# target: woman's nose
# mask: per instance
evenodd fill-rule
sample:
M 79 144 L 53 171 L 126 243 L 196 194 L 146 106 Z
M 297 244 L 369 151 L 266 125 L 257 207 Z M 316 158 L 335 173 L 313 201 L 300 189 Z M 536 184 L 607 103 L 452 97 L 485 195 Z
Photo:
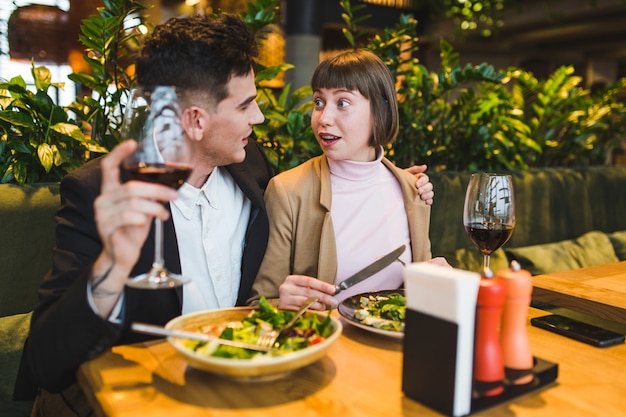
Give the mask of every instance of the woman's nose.
M 333 114 L 332 110 L 329 109 L 329 107 L 324 107 L 324 108 L 321 112 L 319 120 L 322 125 L 328 125 L 332 124 L 333 118 Z

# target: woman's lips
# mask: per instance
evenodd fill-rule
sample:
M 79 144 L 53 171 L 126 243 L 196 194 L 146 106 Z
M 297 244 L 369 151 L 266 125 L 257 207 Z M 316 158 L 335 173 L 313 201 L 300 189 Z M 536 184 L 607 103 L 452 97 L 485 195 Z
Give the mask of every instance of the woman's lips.
M 320 134 L 319 137 L 320 141 L 323 146 L 330 146 L 335 143 L 340 139 L 340 137 L 328 134 Z

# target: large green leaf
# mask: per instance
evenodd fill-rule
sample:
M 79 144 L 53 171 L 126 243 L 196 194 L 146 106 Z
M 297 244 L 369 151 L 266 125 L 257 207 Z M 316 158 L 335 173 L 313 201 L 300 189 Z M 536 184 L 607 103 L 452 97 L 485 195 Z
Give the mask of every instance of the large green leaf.
M 81 129 L 77 126 L 73 124 L 67 123 L 57 123 L 49 127 L 50 129 L 62 135 L 67 136 L 80 141 L 85 141 L 86 139 L 84 134 Z
M 43 143 L 38 146 L 37 152 L 39 159 L 46 172 L 49 172 L 54 162 L 55 157 L 53 148 L 47 143 Z
M 17 111 L 9 110 L 2 110 L 0 113 L 0 120 L 4 121 L 12 125 L 29 129 L 35 129 L 36 125 L 33 120 L 32 116 L 26 113 Z

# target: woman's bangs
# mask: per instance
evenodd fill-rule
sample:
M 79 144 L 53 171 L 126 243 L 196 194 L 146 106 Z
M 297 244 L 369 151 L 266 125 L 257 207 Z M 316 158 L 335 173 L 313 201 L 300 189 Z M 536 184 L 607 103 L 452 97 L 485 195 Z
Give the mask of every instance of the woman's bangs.
M 356 69 L 357 68 L 349 63 L 334 63 L 336 64 L 327 65 L 318 70 L 315 78 L 312 83 L 313 89 L 327 88 L 330 89 L 346 89 L 350 91 L 359 90 L 359 82 L 362 78 Z

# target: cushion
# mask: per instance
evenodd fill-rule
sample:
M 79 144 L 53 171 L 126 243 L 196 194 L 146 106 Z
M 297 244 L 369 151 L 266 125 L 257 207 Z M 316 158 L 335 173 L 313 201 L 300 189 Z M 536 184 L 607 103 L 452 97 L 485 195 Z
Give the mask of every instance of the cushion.
M 32 407 L 32 402 L 12 401 L 13 391 L 24 342 L 28 334 L 31 316 L 31 313 L 23 313 L 4 317 L 0 317 L 0 416 L 25 417 L 30 415 L 30 410 Z
M 451 255 L 444 255 L 447 261 L 454 267 L 460 269 L 476 272 L 482 272 L 483 266 L 483 254 L 476 248 L 466 249 L 465 247 L 457 250 Z M 490 258 L 490 269 L 495 272 L 508 267 L 508 262 L 507 257 L 503 249 L 500 248 L 493 253 Z
M 591 231 L 577 238 L 552 243 L 505 249 L 505 253 L 509 260 L 517 260 L 523 268 L 529 271 L 532 275 L 536 275 L 557 272 L 619 261 L 608 235 L 598 231 Z
M 0 277 L 0 317 L 32 311 L 38 301 L 37 290 L 45 274 L 50 267 L 55 239 L 55 213 L 59 206 L 59 183 L 18 186 L 14 184 L 0 184 L 0 218 L 2 222 L 0 229 L 0 263 L 3 267 Z
M 612 244 L 616 254 L 617 258 L 621 261 L 626 259 L 626 231 L 619 231 L 608 234 L 610 240 Z

